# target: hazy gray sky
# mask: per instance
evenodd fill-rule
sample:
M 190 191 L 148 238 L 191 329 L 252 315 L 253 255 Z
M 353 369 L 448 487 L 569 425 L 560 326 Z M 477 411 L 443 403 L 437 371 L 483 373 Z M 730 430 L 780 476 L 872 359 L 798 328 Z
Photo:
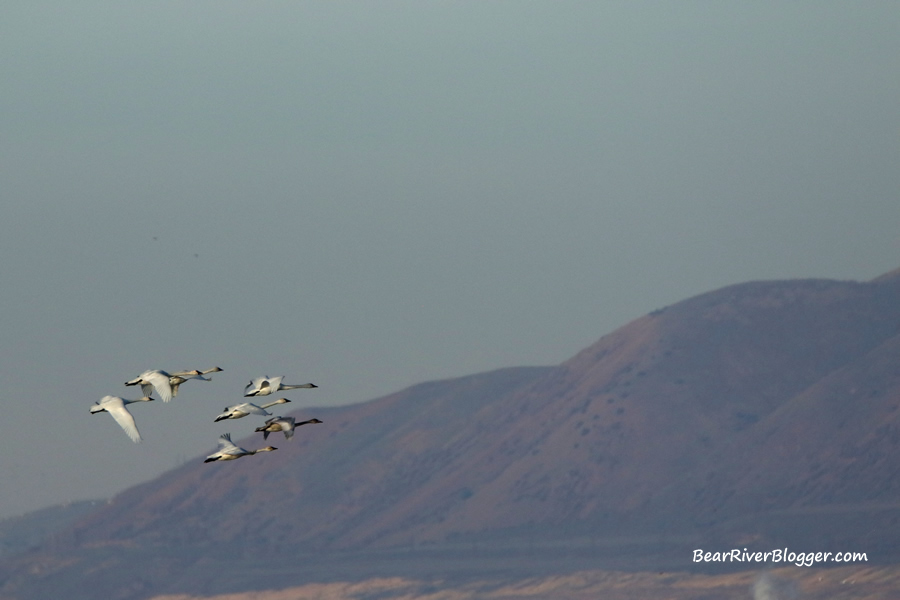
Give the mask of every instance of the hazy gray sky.
M 896 2 L 257 2 L 241 1 L 72 2 L 5 1 L 0 20 L 0 307 L 3 418 L 0 422 L 0 517 L 69 500 L 106 497 L 213 449 L 218 434 L 231 430 L 237 440 L 252 432 L 256 419 L 212 423 L 224 405 L 236 403 L 250 377 L 266 374 L 322 386 L 288 395 L 324 406 L 367 400 L 419 382 L 511 366 L 557 364 L 634 317 L 704 291 L 751 279 L 810 277 L 868 279 L 900 266 L 900 10 Z M 134 445 L 107 415 L 90 416 L 89 406 L 104 395 L 139 396 L 121 384 L 145 370 L 214 367 L 226 369 L 210 383 L 191 382 L 170 405 L 157 402 L 132 408 L 145 441 Z

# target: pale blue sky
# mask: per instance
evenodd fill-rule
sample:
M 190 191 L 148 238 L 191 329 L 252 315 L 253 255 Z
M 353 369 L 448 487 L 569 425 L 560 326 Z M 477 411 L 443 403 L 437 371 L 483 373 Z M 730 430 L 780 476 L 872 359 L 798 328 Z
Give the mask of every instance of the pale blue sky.
M 699 293 L 740 281 L 802 277 L 868 279 L 900 266 L 900 8 L 892 2 L 258 2 L 218 0 L 185 2 L 5 2 L 0 20 L 0 306 L 0 366 L 5 414 L 0 426 L 0 517 L 68 500 L 109 496 L 212 449 L 220 432 L 245 437 L 257 422 L 212 423 L 223 406 L 237 402 L 249 378 L 267 373 L 322 386 L 288 395 L 326 406 L 371 399 L 418 382 L 510 366 L 557 364 L 634 317 Z M 189 383 L 172 403 L 140 405 L 133 410 L 145 442 L 133 445 L 107 415 L 89 416 L 88 406 L 105 394 L 137 396 L 121 384 L 144 370 L 214 367 L 226 369 L 210 383 Z

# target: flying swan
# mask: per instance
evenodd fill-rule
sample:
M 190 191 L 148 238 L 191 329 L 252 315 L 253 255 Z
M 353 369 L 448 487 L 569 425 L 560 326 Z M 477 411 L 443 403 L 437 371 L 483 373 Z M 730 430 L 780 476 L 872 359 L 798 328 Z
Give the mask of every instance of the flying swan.
M 168 402 L 177 394 L 179 386 L 188 380 L 195 379 L 206 381 L 212 381 L 202 375 L 223 371 L 218 367 L 202 371 L 196 370 L 179 371 L 171 373 L 161 370 L 147 370 L 136 378 L 125 383 L 126 386 L 140 385 L 145 396 L 150 396 L 154 390 L 164 402 Z
M 271 433 L 283 432 L 286 439 L 291 440 L 293 436 L 295 428 L 307 424 L 311 424 L 322 423 L 322 421 L 314 418 L 309 420 L 295 423 L 295 417 L 275 417 L 266 421 L 264 426 L 255 429 L 255 432 L 264 432 L 264 440 Z
M 100 401 L 91 406 L 90 410 L 91 414 L 97 414 L 101 412 L 108 412 L 121 427 L 131 440 L 136 443 L 140 442 L 142 438 L 137 428 L 133 417 L 125 406 L 132 403 L 153 401 L 153 398 L 145 397 L 135 400 L 130 400 L 108 395 L 103 397 Z
M 267 376 L 253 379 L 245 388 L 244 393 L 244 397 L 269 395 L 275 392 L 280 391 L 303 388 L 315 388 L 319 387 L 311 383 L 296 385 L 292 385 L 282 384 L 283 376 L 270 378 Z
M 280 404 L 292 402 L 284 397 L 277 400 L 264 404 L 258 405 L 248 402 L 226 407 L 223 413 L 217 416 L 215 422 L 226 419 L 239 419 L 251 414 L 268 416 L 272 415 L 264 409 Z
M 204 462 L 235 460 L 241 457 L 249 455 L 253 455 L 260 452 L 267 452 L 276 450 L 277 448 L 269 446 L 255 450 L 247 450 L 236 445 L 232 442 L 229 432 L 221 435 L 218 442 L 219 446 L 219 450 L 205 458 Z

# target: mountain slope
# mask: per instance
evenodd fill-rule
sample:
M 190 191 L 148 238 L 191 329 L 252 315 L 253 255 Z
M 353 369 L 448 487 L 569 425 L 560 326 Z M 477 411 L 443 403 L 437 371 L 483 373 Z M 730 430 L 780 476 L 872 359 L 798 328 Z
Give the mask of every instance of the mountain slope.
M 325 424 L 304 427 L 275 453 L 225 464 L 196 461 L 127 491 L 56 537 L 52 548 L 59 581 L 81 568 L 78 555 L 112 549 L 159 561 L 177 552 L 186 570 L 239 549 L 241 556 L 265 557 L 338 552 L 376 555 L 386 549 L 451 546 L 465 540 L 543 540 L 648 535 L 718 535 L 730 545 L 740 536 L 769 541 L 787 516 L 806 515 L 793 530 L 798 536 L 821 531 L 821 510 L 855 510 L 851 528 L 831 522 L 830 539 L 850 540 L 876 526 L 885 541 L 899 533 L 892 502 L 897 490 L 893 475 L 900 470 L 900 379 L 900 278 L 889 274 L 868 283 L 809 280 L 746 283 L 703 294 L 639 318 L 596 342 L 559 366 L 510 369 L 419 385 L 360 405 L 294 412 L 298 418 L 319 417 Z M 1 571 L 9 589 L 35 584 L 14 569 Z M 125 568 L 122 556 L 95 572 L 99 584 L 113 566 Z M 165 582 L 171 589 L 200 584 L 180 580 L 169 573 Z M 882 503 L 872 528 L 859 525 L 874 510 L 873 501 Z M 257 436 L 238 442 L 253 447 L 262 441 Z M 146 589 L 159 589 L 160 579 L 149 578 Z

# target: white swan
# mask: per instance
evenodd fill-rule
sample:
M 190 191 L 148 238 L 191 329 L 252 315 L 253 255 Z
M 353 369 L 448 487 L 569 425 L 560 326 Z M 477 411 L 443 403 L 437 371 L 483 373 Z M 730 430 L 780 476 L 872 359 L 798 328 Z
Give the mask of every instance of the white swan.
M 169 374 L 169 382 L 172 389 L 172 395 L 173 397 L 177 396 L 178 389 L 180 385 L 189 380 L 194 379 L 210 382 L 212 379 L 202 376 L 207 374 L 220 372 L 224 370 L 218 367 L 213 367 L 213 368 L 201 371 L 198 370 L 182 371 Z
M 316 418 L 296 423 L 294 417 L 276 417 L 266 421 L 264 426 L 255 429 L 255 432 L 264 432 L 264 440 L 271 433 L 283 432 L 286 439 L 290 440 L 293 436 L 295 428 L 307 424 L 323 423 Z
M 129 400 L 118 397 L 108 395 L 103 397 L 100 401 L 95 403 L 90 409 L 91 414 L 97 414 L 104 411 L 109 413 L 122 428 L 131 440 L 137 443 L 142 439 L 136 425 L 133 417 L 127 409 L 125 405 L 133 403 L 154 401 L 149 397 L 145 397 L 135 400 Z
M 303 388 L 315 388 L 319 387 L 311 383 L 296 385 L 292 385 L 282 384 L 283 376 L 270 378 L 267 376 L 253 379 L 245 388 L 244 393 L 244 397 L 269 395 L 275 392 L 280 391 Z
M 275 447 L 269 446 L 255 450 L 248 450 L 235 445 L 231 440 L 230 434 L 227 433 L 220 436 L 219 441 L 219 450 L 205 458 L 204 463 L 222 460 L 234 460 L 243 456 L 252 455 L 261 452 L 265 452 L 277 450 Z
M 270 416 L 271 414 L 264 409 L 280 404 L 292 402 L 284 397 L 277 400 L 264 404 L 258 405 L 248 402 L 226 407 L 223 413 L 216 417 L 215 422 L 226 419 L 239 419 L 251 414 Z
M 171 373 L 161 370 L 147 370 L 136 378 L 125 383 L 126 386 L 141 385 L 144 396 L 150 396 L 154 389 L 164 402 L 168 402 L 177 394 L 179 386 L 190 379 L 199 379 L 207 382 L 212 380 L 201 375 L 223 371 L 219 368 L 215 367 L 204 371 L 195 370 L 179 371 Z

